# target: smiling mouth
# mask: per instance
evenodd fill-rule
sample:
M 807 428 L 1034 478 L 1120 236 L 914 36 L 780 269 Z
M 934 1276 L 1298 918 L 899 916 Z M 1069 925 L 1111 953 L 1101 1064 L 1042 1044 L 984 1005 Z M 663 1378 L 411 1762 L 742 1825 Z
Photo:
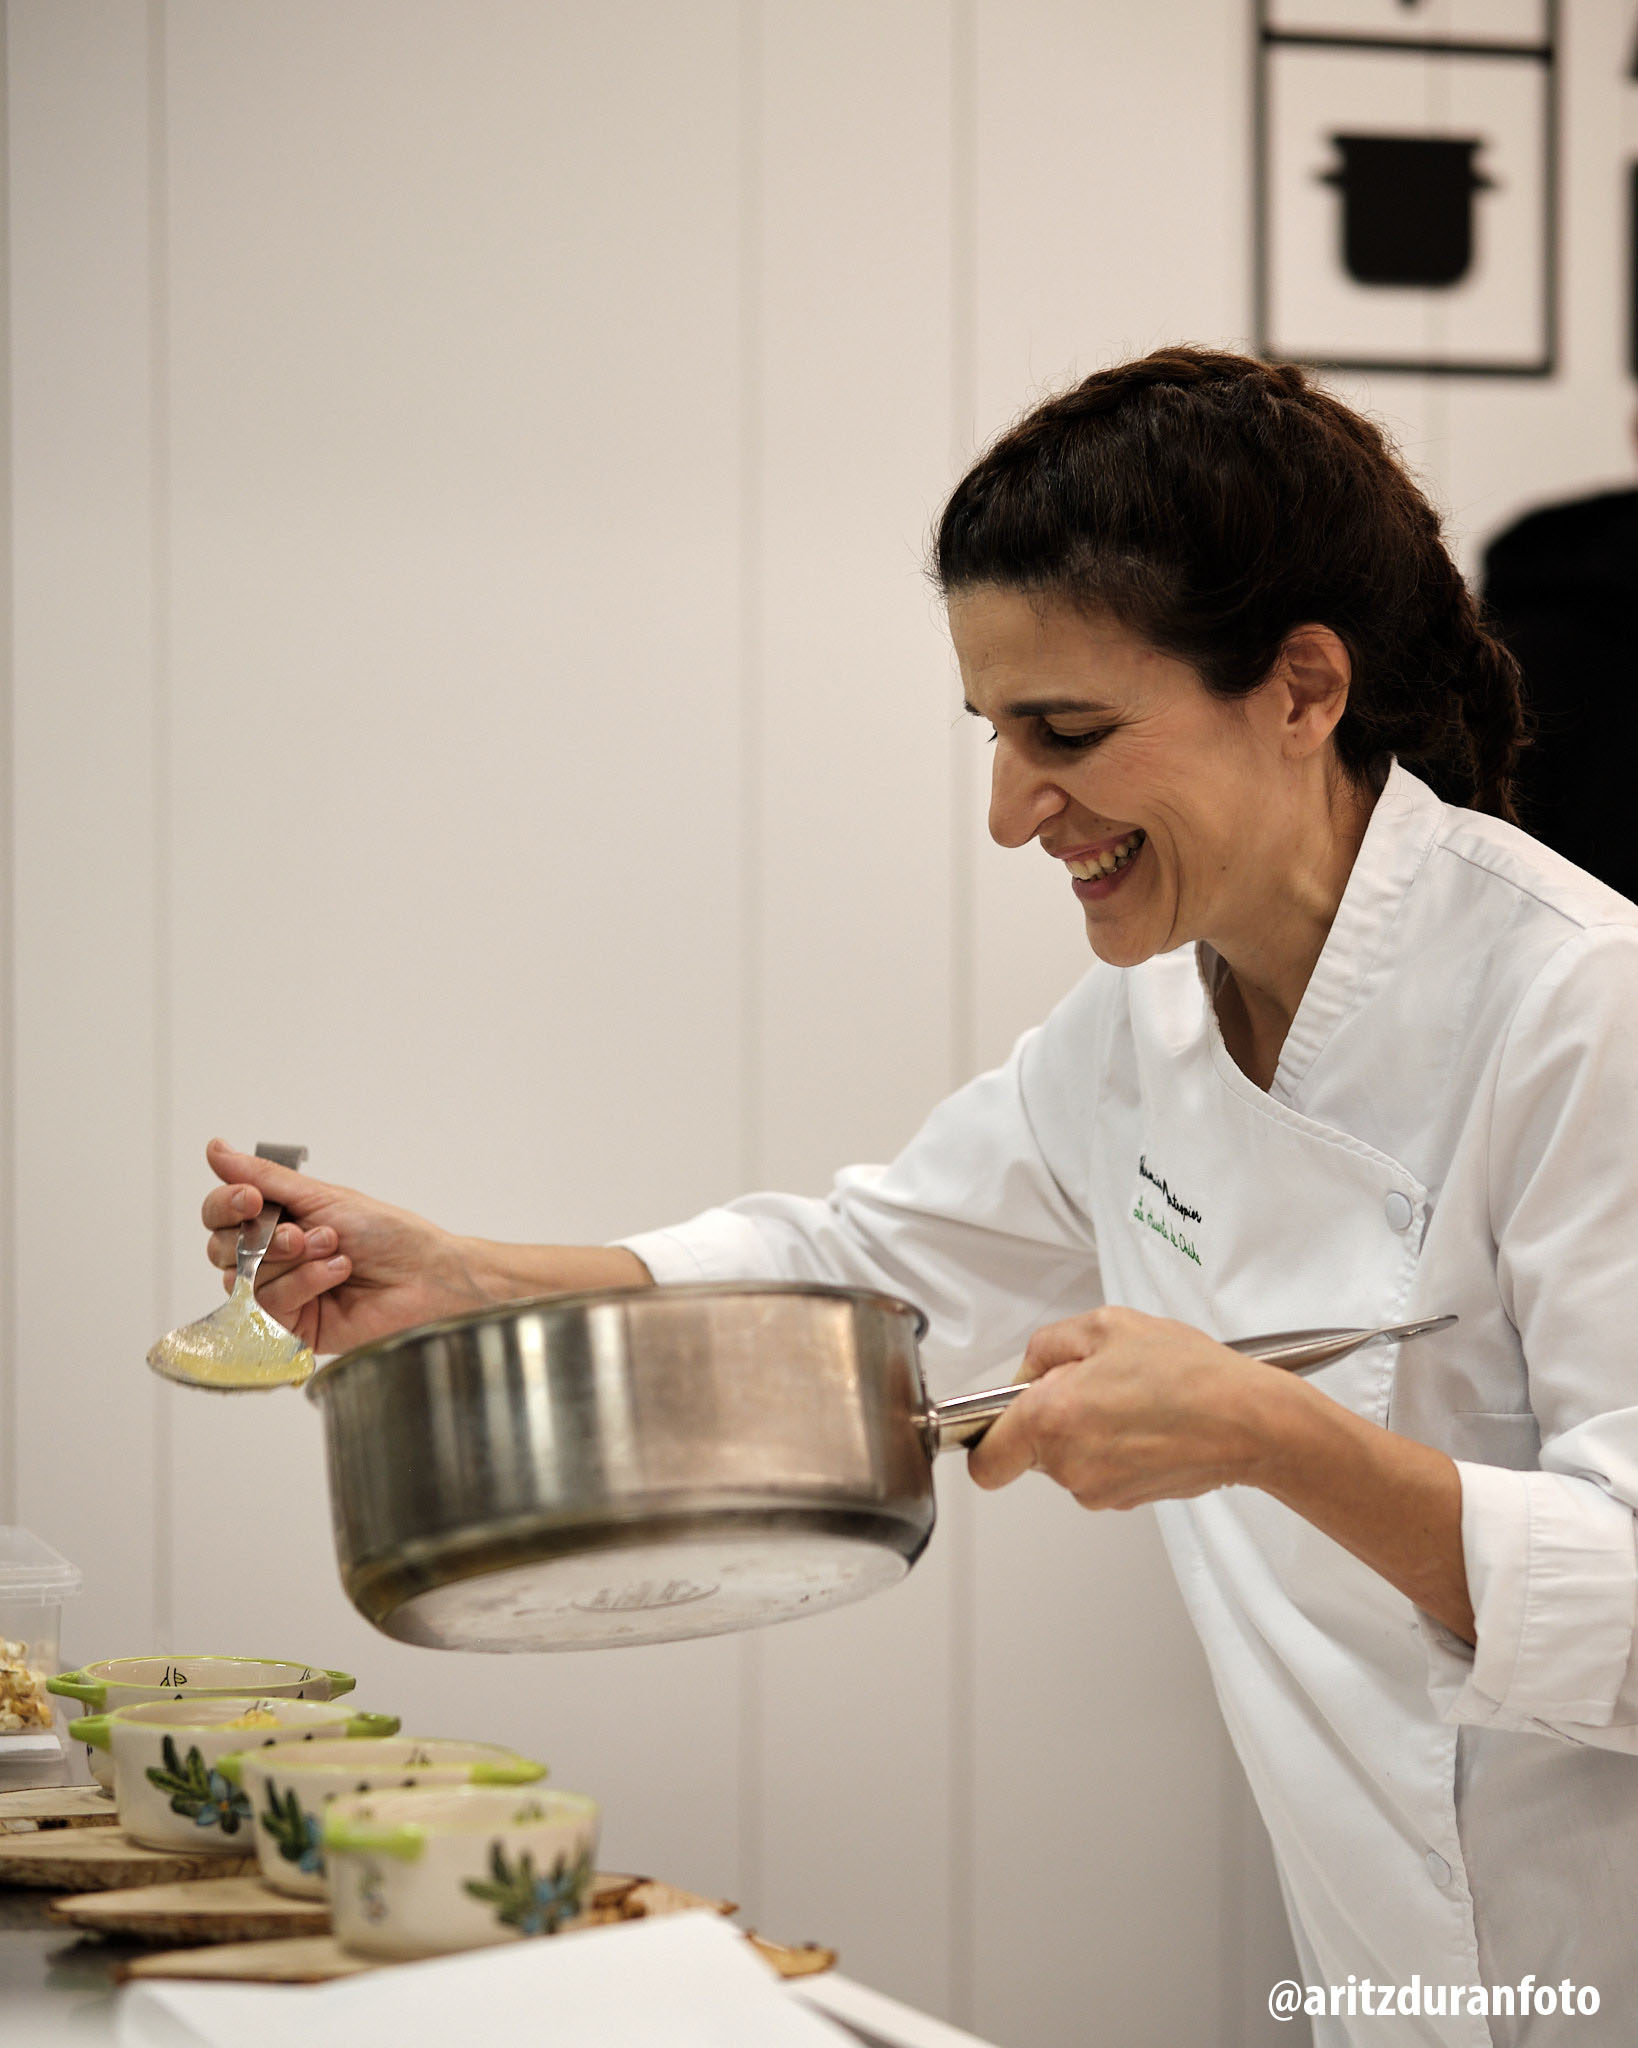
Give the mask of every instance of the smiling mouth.
M 1094 858 L 1066 861 L 1065 865 L 1070 875 L 1078 881 L 1087 882 L 1102 880 L 1119 872 L 1129 865 L 1146 840 L 1146 833 L 1139 829 Z

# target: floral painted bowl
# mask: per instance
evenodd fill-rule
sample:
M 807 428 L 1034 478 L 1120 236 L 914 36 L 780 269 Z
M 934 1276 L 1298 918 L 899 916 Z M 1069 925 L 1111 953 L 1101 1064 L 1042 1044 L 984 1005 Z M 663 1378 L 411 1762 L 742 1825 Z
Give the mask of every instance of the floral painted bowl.
M 77 1701 L 94 1716 L 134 1704 L 185 1698 L 293 1698 L 326 1702 L 351 1691 L 357 1681 L 348 1673 L 291 1661 L 201 1655 L 132 1657 L 100 1661 L 48 1678 L 47 1691 Z M 107 1792 L 113 1791 L 112 1761 L 107 1752 L 88 1746 L 88 1760 L 94 1780 Z
M 325 1737 L 385 1737 L 396 1733 L 400 1722 L 393 1716 L 354 1713 L 318 1701 L 268 1698 L 146 1702 L 69 1723 L 68 1734 L 112 1755 L 119 1823 L 129 1838 L 146 1847 L 244 1856 L 252 1853 L 249 1798 L 216 1767 L 223 1756 L 244 1752 L 248 1746 Z
M 547 1775 L 546 1767 L 498 1745 L 453 1740 L 398 1738 L 372 1740 L 363 1751 L 352 1740 L 283 1741 L 219 1759 L 216 1769 L 248 1795 L 254 1818 L 256 1851 L 263 1880 L 275 1890 L 299 1896 L 324 1897 L 326 1892 L 322 1829 L 324 1810 L 340 1795 L 377 1790 L 472 1784 L 518 1786 L 536 1783 Z
M 469 1785 L 450 1788 L 425 1787 L 337 1797 L 324 1812 L 323 1835 L 334 1933 L 344 1948 L 361 1955 L 402 1960 L 552 1934 L 581 1912 L 591 1889 L 600 1811 L 593 1800 L 570 1792 Z

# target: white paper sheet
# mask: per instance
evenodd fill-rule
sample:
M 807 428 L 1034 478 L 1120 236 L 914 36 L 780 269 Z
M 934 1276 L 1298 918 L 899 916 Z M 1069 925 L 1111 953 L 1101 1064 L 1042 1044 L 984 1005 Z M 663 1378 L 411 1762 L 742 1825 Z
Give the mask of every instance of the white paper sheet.
M 528 2048 L 842 2048 L 858 2048 L 855 2038 L 787 1996 L 779 1981 L 733 1929 L 712 1913 L 685 1913 L 407 1965 L 319 1986 L 298 1987 L 159 1982 L 127 1986 L 120 2003 L 118 2048 L 451 2048 L 457 2043 L 528 2044 Z

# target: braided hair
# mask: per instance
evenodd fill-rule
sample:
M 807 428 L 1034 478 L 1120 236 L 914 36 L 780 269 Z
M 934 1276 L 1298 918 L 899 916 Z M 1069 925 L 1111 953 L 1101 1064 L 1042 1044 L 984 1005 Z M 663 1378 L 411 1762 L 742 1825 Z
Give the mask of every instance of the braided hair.
M 1339 765 L 1355 781 L 1378 787 L 1394 755 L 1417 767 L 1445 798 L 1513 819 L 1512 772 L 1525 736 L 1518 664 L 1486 627 L 1442 537 L 1439 518 L 1374 425 L 1313 384 L 1300 368 L 1180 346 L 1095 374 L 1029 412 L 984 454 L 955 488 L 936 529 L 932 571 L 945 596 L 986 583 L 1056 598 L 1112 617 L 1194 668 L 1215 695 L 1243 697 L 1270 675 L 1288 633 L 1305 622 L 1330 626 L 1348 650 L 1353 670 L 1348 705 L 1333 734 Z

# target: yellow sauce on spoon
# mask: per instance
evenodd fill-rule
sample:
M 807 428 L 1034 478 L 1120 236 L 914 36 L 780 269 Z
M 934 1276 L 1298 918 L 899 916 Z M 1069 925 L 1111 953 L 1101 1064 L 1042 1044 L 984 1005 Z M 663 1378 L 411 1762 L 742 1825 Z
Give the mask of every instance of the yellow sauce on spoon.
M 212 1314 L 164 1336 L 148 1351 L 147 1362 L 155 1371 L 176 1381 L 224 1390 L 265 1388 L 302 1384 L 314 1372 L 315 1354 L 262 1310 L 248 1281 L 239 1280 L 227 1302 Z

